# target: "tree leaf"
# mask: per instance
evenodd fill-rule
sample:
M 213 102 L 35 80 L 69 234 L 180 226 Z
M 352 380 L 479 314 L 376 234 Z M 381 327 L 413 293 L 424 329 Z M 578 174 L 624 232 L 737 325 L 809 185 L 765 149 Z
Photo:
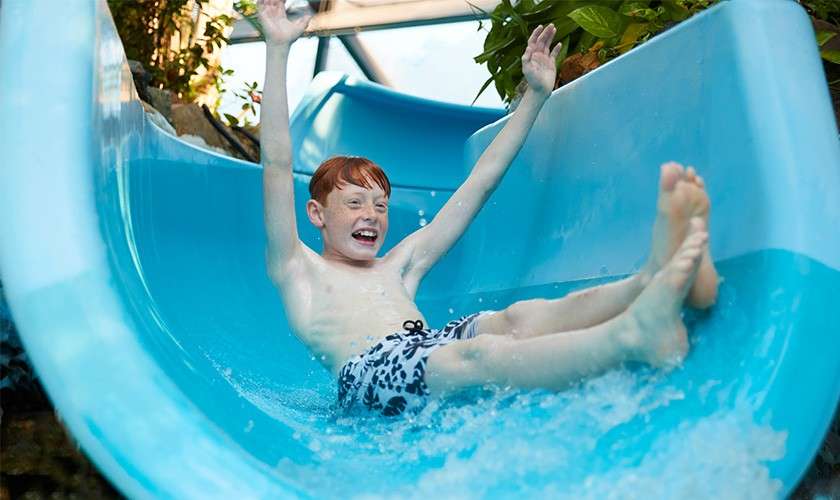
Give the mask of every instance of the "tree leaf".
M 618 49 L 620 53 L 624 53 L 632 49 L 641 37 L 647 32 L 649 27 L 648 23 L 631 23 L 626 29 L 620 41 Z
M 830 40 L 838 34 L 836 32 L 826 31 L 817 31 L 816 34 L 817 43 L 820 47 L 826 44 Z
M 677 0 L 664 0 L 662 5 L 673 21 L 680 22 L 686 19 L 690 16 L 690 13 L 683 3 Z
M 840 64 L 840 50 L 822 50 L 821 53 L 822 58 L 832 63 L 836 64 Z
M 561 67 L 562 63 L 566 58 L 568 54 L 570 42 L 570 37 L 566 36 L 561 43 L 563 44 L 557 58 L 556 64 L 557 70 Z
M 488 80 L 486 80 L 471 103 L 471 105 L 474 105 L 477 100 L 484 91 L 491 83 L 495 81 L 496 77 L 496 75 L 492 75 Z
M 577 46 L 575 48 L 575 52 L 583 53 L 593 46 L 597 40 L 597 37 L 591 33 L 587 31 L 583 31 L 580 36 L 578 40 Z
M 619 9 L 620 14 L 628 17 L 649 20 L 655 19 L 660 14 L 655 10 L 647 7 L 646 2 L 636 1 L 624 2 Z
M 596 5 L 589 5 L 574 10 L 567 15 L 585 30 L 595 36 L 601 38 L 611 38 L 620 35 L 622 24 L 621 16 L 615 11 L 607 7 Z
M 229 125 L 234 126 L 238 125 L 238 119 L 234 116 L 230 114 L 226 113 L 224 115 Z

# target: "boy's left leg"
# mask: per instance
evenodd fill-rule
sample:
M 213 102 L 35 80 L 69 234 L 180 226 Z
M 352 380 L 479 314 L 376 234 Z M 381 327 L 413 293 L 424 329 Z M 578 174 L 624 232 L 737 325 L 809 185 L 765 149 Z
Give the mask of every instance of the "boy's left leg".
M 619 281 L 574 292 L 564 297 L 552 300 L 536 299 L 517 302 L 503 310 L 495 313 L 481 316 L 477 319 L 476 333 L 510 335 L 519 339 L 534 337 L 552 333 L 584 329 L 603 323 L 621 314 L 637 298 L 649 281 L 648 273 L 640 273 Z
M 651 255 L 643 270 L 636 275 L 616 282 L 576 292 L 555 300 L 538 299 L 518 302 L 499 312 L 477 318 L 476 333 L 511 335 L 517 338 L 528 338 L 553 333 L 589 328 L 611 319 L 623 312 L 640 294 L 651 278 L 670 257 L 684 239 L 688 229 L 689 221 L 697 211 L 707 213 L 708 199 L 697 180 L 693 170 L 687 172 L 678 164 L 671 162 L 663 165 L 661 169 L 657 207 L 657 217 L 654 223 Z

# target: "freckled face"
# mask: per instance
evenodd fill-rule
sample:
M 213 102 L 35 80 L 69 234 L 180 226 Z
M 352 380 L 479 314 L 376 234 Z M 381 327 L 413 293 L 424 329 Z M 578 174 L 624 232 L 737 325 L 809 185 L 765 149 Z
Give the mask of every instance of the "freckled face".
M 327 203 L 323 210 L 323 225 L 321 229 L 324 246 L 324 255 L 357 261 L 369 261 L 374 259 L 382 245 L 388 228 L 388 196 L 377 184 L 371 189 L 351 184 L 347 184 L 330 192 L 327 196 Z

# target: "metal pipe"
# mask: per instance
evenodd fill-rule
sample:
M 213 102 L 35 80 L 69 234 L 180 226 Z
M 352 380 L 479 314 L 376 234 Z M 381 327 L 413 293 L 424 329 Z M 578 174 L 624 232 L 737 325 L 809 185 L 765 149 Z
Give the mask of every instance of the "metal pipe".
M 319 37 L 314 68 L 313 73 L 313 77 L 326 69 L 329 49 L 330 36 L 326 36 L 322 37 Z
M 348 52 L 367 78 L 372 81 L 386 86 L 393 87 L 393 86 L 385 73 L 365 47 L 359 38 L 354 34 L 338 35 L 337 37 L 345 47 Z

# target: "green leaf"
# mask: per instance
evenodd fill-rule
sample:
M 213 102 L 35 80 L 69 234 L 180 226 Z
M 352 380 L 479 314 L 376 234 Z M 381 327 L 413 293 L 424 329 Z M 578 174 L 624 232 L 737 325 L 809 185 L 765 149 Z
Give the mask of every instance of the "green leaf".
M 576 23 L 589 33 L 600 38 L 611 38 L 620 35 L 622 25 L 622 21 L 620 15 L 610 8 L 597 5 L 590 5 L 576 9 L 569 13 L 568 17 L 572 18 Z
M 563 44 L 558 56 L 556 63 L 556 67 L 559 69 L 561 67 L 562 63 L 566 58 L 568 54 L 570 42 L 570 37 L 566 36 L 561 43 Z
M 821 53 L 822 58 L 832 63 L 836 64 L 840 64 L 840 50 L 822 50 Z
M 518 26 L 524 36 L 526 37 L 530 36 L 527 23 L 510 3 L 510 0 L 501 0 L 503 4 L 509 7 L 509 14 L 514 23 Z
M 649 25 L 646 23 L 631 23 L 626 29 L 619 43 L 620 48 L 618 49 L 620 53 L 626 52 L 632 48 L 638 42 L 641 37 L 649 31 Z
M 515 35 L 498 43 L 493 46 L 488 48 L 482 53 L 475 57 L 474 60 L 476 63 L 480 64 L 485 62 L 495 55 L 496 53 L 505 49 L 516 42 L 516 37 Z
M 224 115 L 229 125 L 234 126 L 238 125 L 238 119 L 234 116 L 230 114 L 226 113 Z
M 646 6 L 646 2 L 634 1 L 630 2 L 624 2 L 619 9 L 620 14 L 628 17 L 647 20 L 652 20 L 659 16 L 657 11 Z
M 586 31 L 583 31 L 578 41 L 575 51 L 581 53 L 585 52 L 594 45 L 597 40 L 596 36 Z
M 669 15 L 672 20 L 678 22 L 682 21 L 686 19 L 690 16 L 690 12 L 681 1 L 677 0 L 663 0 L 663 6 L 665 10 Z
M 817 43 L 820 47 L 826 44 L 830 40 L 838 34 L 836 32 L 824 31 L 817 31 L 816 34 Z
M 494 75 L 484 82 L 484 83 L 473 100 L 471 104 L 472 105 L 474 105 L 477 100 L 487 87 L 496 79 L 496 75 Z

